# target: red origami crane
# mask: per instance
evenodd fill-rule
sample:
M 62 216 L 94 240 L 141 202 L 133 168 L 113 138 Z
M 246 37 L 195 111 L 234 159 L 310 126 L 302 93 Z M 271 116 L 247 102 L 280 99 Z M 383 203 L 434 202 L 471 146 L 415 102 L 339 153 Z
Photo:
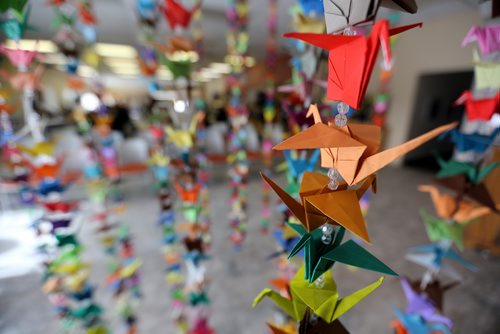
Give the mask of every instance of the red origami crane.
M 454 103 L 454 105 L 461 105 L 465 104 L 467 119 L 471 121 L 477 120 L 481 120 L 486 121 L 490 120 L 495 113 L 500 113 L 500 91 L 494 96 L 489 98 L 479 99 L 475 99 L 471 91 L 465 91 Z
M 191 21 L 193 15 L 201 6 L 201 0 L 190 10 L 187 9 L 175 0 L 165 0 L 165 4 L 162 9 L 165 17 L 171 29 L 175 29 L 178 27 L 184 28 L 188 27 Z
M 374 25 L 369 37 L 361 36 L 333 35 L 327 34 L 301 33 L 286 33 L 284 37 L 295 38 L 329 51 L 329 65 L 327 98 L 331 100 L 344 102 L 353 108 L 358 109 L 360 108 L 367 89 L 368 83 L 376 61 L 380 45 L 382 45 L 386 64 L 390 64 L 391 57 L 389 36 L 395 35 L 410 29 L 421 26 L 421 23 L 413 24 L 390 29 L 388 20 L 381 20 L 374 24 Z

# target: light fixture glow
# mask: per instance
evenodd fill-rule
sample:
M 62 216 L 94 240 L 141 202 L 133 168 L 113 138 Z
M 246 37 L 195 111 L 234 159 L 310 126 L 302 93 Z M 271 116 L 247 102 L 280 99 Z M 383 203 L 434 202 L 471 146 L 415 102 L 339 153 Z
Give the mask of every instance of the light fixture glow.
M 95 46 L 95 50 L 97 54 L 103 57 L 129 58 L 133 58 L 137 57 L 137 53 L 136 49 L 129 45 L 119 44 L 115 44 L 97 43 Z
M 58 52 L 58 48 L 52 41 L 46 40 L 30 40 L 24 39 L 17 42 L 11 40 L 7 40 L 4 45 L 9 48 L 15 49 L 20 48 L 18 49 L 33 51 L 37 51 L 41 53 L 54 53 Z
M 174 101 L 174 110 L 178 113 L 184 113 L 186 110 L 186 106 L 187 108 L 186 102 L 182 100 L 178 100 Z
M 94 93 L 90 92 L 85 92 L 80 98 L 80 103 L 83 109 L 87 111 L 92 112 L 97 110 L 100 104 L 99 98 Z

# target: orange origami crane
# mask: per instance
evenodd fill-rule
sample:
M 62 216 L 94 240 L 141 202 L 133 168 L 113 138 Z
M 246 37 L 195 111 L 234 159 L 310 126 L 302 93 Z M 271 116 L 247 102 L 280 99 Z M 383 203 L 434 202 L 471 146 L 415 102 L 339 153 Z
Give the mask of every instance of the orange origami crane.
M 191 21 L 193 15 L 201 6 L 201 0 L 190 10 L 187 9 L 181 5 L 178 1 L 174 0 L 165 0 L 165 4 L 162 8 L 165 17 L 171 29 L 175 29 L 178 27 L 183 28 L 187 28 Z
M 482 120 L 486 121 L 490 120 L 495 113 L 500 113 L 500 91 L 494 96 L 489 98 L 479 99 L 475 99 L 471 91 L 465 91 L 454 103 L 454 105 L 465 105 L 467 119 L 472 121 L 475 120 Z
M 329 65 L 327 99 L 337 101 L 343 101 L 353 108 L 358 109 L 360 108 L 365 95 L 369 80 L 377 58 L 380 45 L 382 45 L 386 64 L 391 64 L 390 41 L 389 36 L 395 35 L 405 31 L 423 25 L 420 23 L 389 29 L 389 22 L 386 20 L 381 20 L 374 24 L 370 37 L 306 33 L 286 33 L 284 37 L 295 38 L 329 51 Z
M 457 201 L 453 196 L 441 193 L 436 186 L 428 185 L 423 185 L 418 187 L 419 191 L 425 192 L 429 193 L 433 202 L 437 215 L 443 219 L 452 219 L 458 223 L 465 223 L 489 213 L 493 211 L 489 207 L 483 206 L 479 206 L 467 201 Z
M 277 150 L 300 149 L 321 149 L 321 167 L 335 168 L 349 185 L 355 184 L 381 169 L 405 154 L 437 136 L 457 126 L 457 122 L 446 125 L 437 128 L 398 146 L 379 152 L 381 139 L 381 130 L 378 126 L 366 124 L 352 124 L 342 127 L 338 127 L 331 122 L 323 123 L 316 105 L 311 105 L 308 112 L 308 116 L 313 115 L 315 124 L 307 129 L 291 137 L 274 147 Z
M 367 242 L 370 242 L 364 219 L 359 204 L 359 200 L 370 186 L 375 190 L 375 176 L 373 175 L 367 178 L 357 190 L 352 190 L 348 189 L 346 184 L 340 185 L 338 189 L 334 191 L 327 187 L 329 179 L 327 176 L 317 173 L 305 172 L 302 181 L 299 191 L 301 202 L 300 204 L 284 190 L 263 174 L 261 174 L 264 179 L 301 223 L 309 232 L 323 225 L 328 222 L 340 225 Z
M 26 90 L 32 90 L 40 88 L 40 79 L 44 71 L 44 67 L 42 65 L 38 65 L 33 72 L 20 72 L 13 75 L 5 71 L 0 71 L 0 76 L 6 80 L 17 90 L 21 91 Z
M 166 45 L 163 45 L 158 43 L 154 43 L 154 46 L 161 51 L 166 54 L 170 54 L 174 53 L 178 51 L 191 51 L 195 48 L 193 41 L 185 37 L 181 36 L 175 36 L 171 37 L 166 40 Z

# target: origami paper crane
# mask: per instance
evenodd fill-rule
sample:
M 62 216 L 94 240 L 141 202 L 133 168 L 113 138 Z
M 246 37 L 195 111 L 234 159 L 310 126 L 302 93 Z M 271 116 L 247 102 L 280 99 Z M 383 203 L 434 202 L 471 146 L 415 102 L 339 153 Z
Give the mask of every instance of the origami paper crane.
M 298 0 L 298 4 L 302 10 L 304 14 L 308 15 L 313 14 L 318 15 L 323 14 L 324 10 L 323 6 L 323 2 L 320 0 Z
M 167 39 L 166 45 L 164 45 L 157 43 L 154 44 L 157 49 L 166 54 L 172 54 L 178 51 L 192 51 L 195 47 L 193 41 L 185 37 L 176 35 Z
M 290 286 L 291 300 L 270 289 L 265 289 L 255 298 L 252 306 L 254 307 L 266 297 L 270 298 L 289 316 L 297 321 L 301 321 L 306 313 L 308 309 L 328 323 L 332 322 L 349 310 L 379 287 L 382 283 L 384 278 L 382 277 L 377 281 L 343 298 L 339 298 L 336 284 L 330 271 L 324 272 L 324 285 L 310 284 L 304 279 L 305 269 L 303 265 L 290 282 Z
M 317 86 L 327 88 L 328 86 L 327 82 L 320 80 L 312 79 L 308 79 L 304 73 L 301 73 L 302 79 L 300 83 L 296 84 L 282 85 L 277 88 L 278 92 L 285 93 L 297 93 L 302 101 L 306 101 L 310 99 L 313 86 Z
M 480 50 L 483 55 L 488 55 L 499 50 L 500 50 L 500 25 L 496 25 L 492 24 L 484 27 L 481 27 L 476 25 L 472 26 L 462 42 L 462 47 L 463 47 L 472 42 L 477 42 Z
M 310 155 L 308 159 L 297 154 L 296 154 L 294 158 L 293 152 L 289 150 L 285 150 L 284 154 L 288 167 L 289 173 L 296 179 L 300 180 L 305 172 L 312 172 L 314 169 L 320 155 L 320 150 L 314 150 Z
M 176 0 L 165 0 L 165 4 L 162 8 L 165 18 L 169 25 L 171 29 L 175 30 L 177 28 L 187 28 L 191 21 L 193 15 L 197 10 L 201 8 L 201 1 L 199 1 L 190 11 L 184 7 Z
M 496 90 L 500 89 L 500 62 L 484 62 L 478 54 L 476 48 L 473 51 L 474 72 L 475 84 L 475 88 L 479 90 L 482 89 L 489 89 Z
M 59 9 L 55 9 L 55 15 L 52 21 L 52 26 L 55 30 L 59 30 L 62 26 L 72 27 L 75 25 L 76 21 L 76 17 L 75 13 L 68 14 Z
M 472 264 L 466 260 L 455 251 L 448 246 L 444 246 L 438 243 L 438 244 L 419 246 L 410 248 L 406 256 L 407 259 L 426 268 L 432 272 L 436 273 L 442 270 L 447 274 L 457 280 L 460 280 L 460 276 L 453 267 L 444 262 L 444 260 L 450 260 L 460 264 L 472 271 L 477 271 L 477 268 Z
M 33 60 L 40 54 L 36 51 L 32 51 L 19 49 L 11 49 L 4 46 L 0 44 L 0 53 L 6 55 L 10 62 L 15 66 L 20 69 L 26 70 L 31 64 Z
M 455 245 L 460 249 L 463 249 L 464 245 L 463 241 L 464 235 L 464 225 L 451 222 L 447 220 L 434 217 L 428 214 L 425 210 L 421 210 L 421 217 L 424 224 L 426 228 L 426 231 L 430 241 L 435 242 L 446 240 L 456 244 Z
M 471 91 L 465 91 L 454 103 L 454 105 L 465 105 L 466 114 L 468 120 L 472 121 L 479 120 L 487 121 L 491 119 L 493 115 L 500 113 L 500 91 L 494 96 L 489 98 L 475 99 Z
M 470 134 L 462 134 L 459 130 L 455 129 L 445 133 L 439 137 L 441 139 L 450 136 L 452 141 L 455 145 L 455 149 L 459 151 L 473 151 L 477 153 L 483 153 L 492 145 L 500 131 L 500 127 L 494 130 L 490 135 Z
M 406 314 L 416 314 L 421 316 L 426 322 L 433 323 L 441 323 L 445 325 L 449 328 L 451 328 L 453 324 L 450 319 L 439 314 L 437 308 L 432 302 L 425 294 L 419 293 L 413 290 L 406 278 L 400 278 L 400 282 L 402 286 L 405 296 L 407 300 L 407 305 L 405 311 Z
M 336 168 L 348 185 L 352 185 L 357 183 L 386 166 L 398 158 L 444 132 L 456 127 L 457 123 L 453 123 L 439 127 L 398 146 L 379 152 L 381 136 L 381 130 L 379 126 L 364 124 L 351 124 L 340 128 L 331 123 L 324 124 L 322 120 L 316 105 L 311 105 L 307 115 L 313 115 L 316 124 L 273 147 L 277 150 L 296 149 L 321 149 L 321 167 Z
M 360 0 L 323 0 L 324 9 L 327 28 L 327 33 L 330 34 L 338 32 L 348 26 L 354 26 L 360 23 L 373 20 L 375 17 L 379 7 L 380 6 L 386 7 L 414 14 L 418 9 L 415 0 Z
M 279 325 L 268 323 L 267 324 L 267 325 L 273 334 L 296 334 L 297 332 L 296 327 L 292 325 L 293 326 L 288 326 L 288 324 L 284 325 Z
M 338 262 L 391 275 L 397 275 L 396 273 L 360 246 L 351 240 L 341 244 L 346 228 L 369 243 L 369 238 L 359 204 L 359 199 L 374 181 L 374 176 L 369 178 L 356 190 L 342 190 L 332 191 L 327 188 L 328 179 L 325 175 L 305 172 L 299 193 L 303 204 L 299 203 L 265 175 L 261 175 L 302 224 L 287 224 L 300 235 L 301 239 L 292 250 L 288 257 L 294 257 L 300 250 L 305 249 L 305 278 L 312 282 Z M 326 223 L 341 226 L 335 233 L 329 244 L 322 241 L 323 233 L 320 227 Z
M 93 26 L 97 23 L 97 21 L 92 8 L 92 3 L 87 1 L 83 1 L 78 3 L 78 15 L 80 20 L 84 25 Z
M 26 7 L 26 6 L 27 0 L 7 0 L 1 2 L 0 6 L 0 12 L 4 13 L 2 20 L 0 22 L 0 27 L 4 32 L 7 38 L 17 41 L 21 39 L 25 31 L 28 27 L 28 19 L 30 14 L 31 6 Z M 24 10 L 25 6 L 27 10 Z
M 299 240 L 299 239 L 295 234 L 291 237 L 287 237 L 286 232 L 281 229 L 277 229 L 272 232 L 273 237 L 275 238 L 279 245 L 280 249 L 276 252 L 268 256 L 267 258 L 270 259 L 274 258 L 283 254 L 290 253 L 293 248 Z M 285 228 L 289 228 L 287 225 Z
M 437 215 L 444 220 L 452 220 L 458 223 L 467 223 L 493 211 L 485 206 L 478 206 L 466 201 L 457 199 L 449 195 L 441 193 L 437 187 L 429 185 L 418 186 L 420 191 L 429 193 L 433 202 Z
M 407 281 L 410 283 L 411 287 L 415 292 L 420 293 L 426 296 L 439 311 L 443 311 L 443 301 L 444 293 L 449 290 L 458 285 L 459 284 L 458 280 L 444 285 L 438 280 L 434 280 L 426 284 L 425 288 L 422 289 L 422 284 L 421 280 L 416 280 L 414 281 Z
M 487 207 L 494 211 L 497 210 L 496 204 L 492 198 L 487 188 L 482 183 L 476 184 L 470 180 L 464 173 L 460 175 L 452 176 L 453 177 L 439 178 L 435 179 L 435 182 L 456 192 L 457 193 L 457 197 L 466 196 L 482 205 Z
M 406 333 L 417 334 L 430 334 L 438 332 L 444 334 L 451 334 L 449 328 L 445 325 L 441 323 L 434 323 L 430 324 L 425 322 L 423 318 L 419 315 L 413 314 L 404 314 L 400 309 L 395 308 L 395 312 L 397 317 L 407 331 Z
M 500 162 L 494 162 L 482 167 L 477 166 L 466 162 L 458 161 L 453 158 L 447 161 L 444 160 L 438 157 L 437 160 L 440 167 L 439 171 L 436 175 L 437 178 L 443 178 L 455 176 L 465 174 L 472 183 L 477 184 L 481 183 L 487 175 L 500 166 Z
M 188 334 L 213 334 L 216 332 L 209 326 L 208 319 L 204 318 L 197 318 L 194 325 L 189 331 Z
M 391 58 L 389 37 L 422 25 L 421 23 L 415 24 L 389 29 L 389 22 L 386 20 L 381 20 L 374 25 L 369 37 L 322 34 L 302 33 L 286 33 L 284 37 L 299 39 L 308 43 L 329 51 L 329 67 L 327 97 L 329 100 L 342 101 L 355 109 L 360 108 L 365 95 L 367 86 L 377 58 L 379 48 L 381 44 L 384 52 L 384 59 L 386 64 L 390 64 Z
M 33 72 L 19 72 L 15 74 L 10 74 L 4 70 L 0 71 L 0 76 L 10 83 L 12 87 L 19 91 L 32 91 L 40 88 L 40 83 L 41 77 L 44 71 L 44 65 L 38 65 Z
M 182 149 L 188 149 L 192 147 L 194 143 L 194 137 L 196 134 L 196 129 L 199 123 L 203 120 L 205 116 L 203 112 L 198 112 L 193 116 L 189 125 L 188 129 L 184 130 L 185 129 L 174 129 L 170 126 L 167 126 L 165 129 L 169 141 L 173 142 L 176 146 Z
M 192 70 L 192 64 L 190 60 L 182 61 L 176 61 L 168 59 L 163 53 L 159 53 L 159 57 L 160 61 L 172 74 L 175 80 L 176 79 L 181 77 L 188 78 L 189 78 Z

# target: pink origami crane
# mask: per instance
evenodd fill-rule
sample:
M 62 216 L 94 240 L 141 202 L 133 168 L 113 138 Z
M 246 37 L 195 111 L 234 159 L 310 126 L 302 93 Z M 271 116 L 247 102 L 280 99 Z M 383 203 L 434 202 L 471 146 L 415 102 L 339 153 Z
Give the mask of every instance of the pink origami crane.
M 494 52 L 500 51 L 500 25 L 490 25 L 483 27 L 477 26 L 473 26 L 469 31 L 465 37 L 462 43 L 462 47 L 472 42 L 476 41 L 483 56 L 484 55 L 488 55 Z
M 298 39 L 321 48 L 329 51 L 328 87 L 327 94 L 327 99 L 335 101 L 342 101 L 346 103 L 354 109 L 360 109 L 378 54 L 380 46 L 382 46 L 385 64 L 391 64 L 390 40 L 389 37 L 422 25 L 421 23 L 413 24 L 390 29 L 388 20 L 382 20 L 375 23 L 369 37 L 356 36 L 304 33 L 288 33 L 283 36 Z
M 287 93 L 294 92 L 298 94 L 302 101 L 306 101 L 307 99 L 311 97 L 312 90 L 314 85 L 326 88 L 328 87 L 328 83 L 325 81 L 313 79 L 308 79 L 304 73 L 301 73 L 302 80 L 299 84 L 294 84 L 282 85 L 277 88 L 278 92 Z
M 39 51 L 33 51 L 18 49 L 11 49 L 4 46 L 0 44 L 0 53 L 6 55 L 10 62 L 19 69 L 25 71 L 31 64 L 34 59 L 39 55 Z
M 454 103 L 454 105 L 465 105 L 467 119 L 471 121 L 480 120 L 486 121 L 490 120 L 495 113 L 500 113 L 500 90 L 494 97 L 479 99 L 475 99 L 471 91 L 465 91 Z

